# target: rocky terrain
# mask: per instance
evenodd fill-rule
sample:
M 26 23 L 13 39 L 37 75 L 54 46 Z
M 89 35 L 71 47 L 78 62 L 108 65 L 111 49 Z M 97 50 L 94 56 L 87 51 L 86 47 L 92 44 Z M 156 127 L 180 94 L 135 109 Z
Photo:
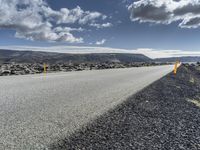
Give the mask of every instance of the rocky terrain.
M 163 65 L 168 63 L 156 63 L 149 58 L 141 54 L 131 54 L 115 53 L 111 53 L 105 54 L 107 53 L 79 54 L 75 54 L 57 53 L 49 52 L 27 51 L 5 50 L 0 50 L 0 76 L 12 75 L 16 75 L 35 74 L 44 72 L 44 62 L 47 67 L 47 72 L 56 72 L 61 71 L 66 72 L 71 71 L 94 70 L 102 69 L 121 68 L 148 66 Z
M 191 65 L 187 64 L 182 66 L 178 69 L 177 76 L 171 73 L 159 80 L 149 86 L 130 98 L 125 102 L 114 109 L 108 112 L 73 134 L 50 145 L 50 149 L 81 149 L 85 150 L 94 149 L 121 149 L 156 150 L 199 150 L 200 148 L 200 67 L 196 65 Z
M 55 64 L 47 64 L 46 67 L 48 73 L 53 72 L 60 72 L 58 71 L 66 72 L 73 71 L 92 70 L 108 69 L 119 68 L 124 68 L 137 67 L 148 66 L 165 65 L 165 63 L 149 63 L 142 62 L 138 63 L 73 63 Z M 32 63 L 10 63 L 6 64 L 0 64 L 0 76 L 15 75 L 16 75 L 35 74 L 44 72 L 44 64 Z

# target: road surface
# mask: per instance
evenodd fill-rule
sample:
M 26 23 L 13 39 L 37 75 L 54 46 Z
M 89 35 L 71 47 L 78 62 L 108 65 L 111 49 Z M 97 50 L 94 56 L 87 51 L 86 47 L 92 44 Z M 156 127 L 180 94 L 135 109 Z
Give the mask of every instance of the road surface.
M 0 149 L 41 149 L 45 148 L 52 143 L 67 136 L 74 131 L 91 120 L 119 104 L 138 91 L 172 71 L 173 66 L 158 66 L 156 67 L 147 67 L 123 69 L 100 70 L 96 71 L 68 72 L 70 73 L 53 73 L 45 75 L 34 75 L 18 76 L 0 77 Z

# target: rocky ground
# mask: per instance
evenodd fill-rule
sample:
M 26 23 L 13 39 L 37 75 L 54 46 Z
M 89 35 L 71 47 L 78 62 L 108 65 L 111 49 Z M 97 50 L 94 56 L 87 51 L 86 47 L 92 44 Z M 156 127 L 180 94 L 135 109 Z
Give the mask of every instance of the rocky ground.
M 46 64 L 47 69 L 46 67 L 48 73 L 53 72 L 60 72 L 58 71 L 66 72 L 73 71 L 92 70 L 106 69 L 121 68 L 140 67 L 145 66 L 150 66 L 165 65 L 168 63 L 156 63 L 150 62 L 126 63 L 110 63 L 106 62 L 104 63 L 69 63 L 51 64 Z M 17 75 L 33 74 L 42 73 L 44 72 L 44 64 L 36 63 L 9 63 L 7 64 L 0 64 L 0 76 Z
M 91 149 L 118 149 L 122 150 L 126 149 L 151 150 L 156 150 L 160 149 L 167 150 L 200 150 L 200 72 L 197 66 L 191 65 L 182 65 L 178 70 L 177 76 L 172 73 L 162 78 L 130 98 L 125 102 L 92 122 L 69 137 L 61 140 L 49 146 L 52 149 L 71 149 L 69 150 L 78 149 L 84 150 Z

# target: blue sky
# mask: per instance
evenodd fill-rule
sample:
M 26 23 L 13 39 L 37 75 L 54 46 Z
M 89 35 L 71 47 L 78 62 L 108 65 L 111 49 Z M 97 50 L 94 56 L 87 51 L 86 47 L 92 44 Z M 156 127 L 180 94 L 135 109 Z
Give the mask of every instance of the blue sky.
M 50 46 L 65 46 L 96 47 L 104 47 L 133 50 L 144 48 L 158 51 L 169 50 L 179 50 L 193 53 L 194 51 L 198 52 L 200 49 L 200 27 L 199 29 L 200 21 L 200 0 L 138 0 L 136 1 L 130 0 L 50 0 L 42 1 L 44 0 L 0 0 L 0 46 L 35 46 L 39 47 Z M 30 13 L 31 15 L 27 16 Z

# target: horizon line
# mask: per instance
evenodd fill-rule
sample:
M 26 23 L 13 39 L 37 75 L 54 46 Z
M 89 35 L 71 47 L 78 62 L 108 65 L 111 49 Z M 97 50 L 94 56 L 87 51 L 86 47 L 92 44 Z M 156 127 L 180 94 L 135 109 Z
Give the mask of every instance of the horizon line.
M 159 58 L 179 57 L 190 56 L 200 56 L 200 52 L 196 51 L 192 51 L 174 50 L 167 50 L 157 49 L 145 48 L 129 49 L 113 48 L 109 47 L 91 46 L 62 46 L 64 45 L 58 46 L 28 46 L 24 45 L 24 46 L 13 45 L 11 46 L 0 46 L 0 49 L 5 50 L 10 50 L 27 51 L 31 51 L 50 52 L 62 53 L 77 54 L 102 53 L 119 53 L 138 54 L 142 54 L 152 59 Z

